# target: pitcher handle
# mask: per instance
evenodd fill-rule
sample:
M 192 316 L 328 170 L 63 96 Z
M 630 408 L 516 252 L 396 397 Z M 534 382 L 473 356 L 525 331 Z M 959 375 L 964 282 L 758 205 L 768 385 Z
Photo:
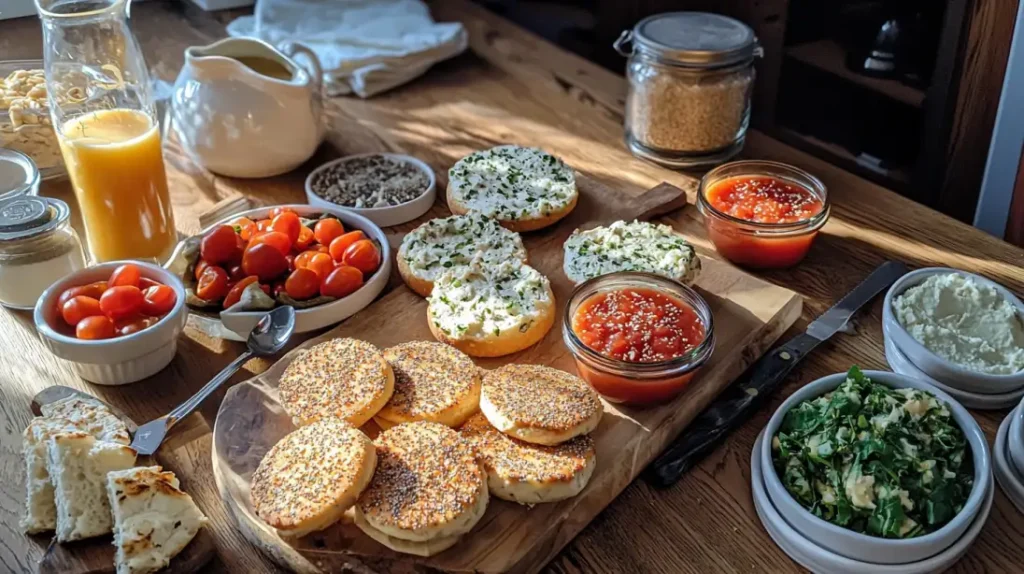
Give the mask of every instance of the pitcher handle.
M 302 54 L 306 56 L 308 61 L 309 66 L 307 70 L 313 77 L 313 81 L 315 88 L 315 93 L 322 94 L 323 72 L 319 59 L 311 49 L 302 44 L 294 42 L 288 42 L 281 45 L 281 50 L 290 58 L 294 58 L 296 54 Z

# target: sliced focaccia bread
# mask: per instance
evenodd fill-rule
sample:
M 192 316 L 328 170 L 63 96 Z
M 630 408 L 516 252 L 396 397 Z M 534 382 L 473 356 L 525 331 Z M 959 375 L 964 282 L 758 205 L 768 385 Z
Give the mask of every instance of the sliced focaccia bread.
M 397 258 L 399 271 L 403 279 L 412 290 L 425 297 L 430 295 L 435 280 L 444 272 L 456 266 L 469 264 L 475 256 L 482 257 L 485 264 L 495 264 L 505 261 L 516 260 L 526 263 L 527 252 L 519 235 L 503 227 L 495 220 L 476 213 L 468 214 L 430 220 L 408 233 L 403 239 Z
M 527 348 L 542 339 L 553 324 L 555 312 L 555 300 L 548 279 L 533 268 L 515 261 L 488 266 L 477 258 L 469 265 L 453 269 L 439 277 L 428 300 L 428 322 L 430 330 L 439 341 L 449 344 L 472 356 L 493 357 L 505 355 Z
M 48 471 L 54 487 L 57 519 L 56 532 L 58 542 L 64 542 L 97 536 L 111 532 L 112 524 L 110 507 L 105 493 L 107 474 L 112 471 L 134 467 L 136 452 L 130 447 L 114 442 L 100 441 L 86 433 L 75 432 L 53 436 L 48 443 Z
M 207 519 L 188 494 L 180 489 L 179 481 L 172 472 L 163 471 L 160 466 L 132 468 L 108 473 L 106 485 L 107 499 L 112 510 L 116 569 L 117 574 L 146 574 L 165 568 L 172 558 L 182 551 L 196 535 Z
M 473 153 L 459 160 L 449 171 L 447 198 L 449 209 L 456 214 L 476 212 L 498 220 L 502 225 L 514 231 L 531 231 L 551 225 L 572 211 L 579 199 L 573 170 L 558 158 L 539 149 L 510 145 L 503 145 Z
M 572 282 L 579 283 L 598 276 L 619 271 L 639 271 L 657 274 L 690 285 L 699 273 L 701 265 L 693 247 L 682 236 L 667 225 L 636 221 L 630 223 L 618 221 L 608 226 L 599 227 L 585 231 L 576 230 L 565 242 L 563 267 L 566 274 Z

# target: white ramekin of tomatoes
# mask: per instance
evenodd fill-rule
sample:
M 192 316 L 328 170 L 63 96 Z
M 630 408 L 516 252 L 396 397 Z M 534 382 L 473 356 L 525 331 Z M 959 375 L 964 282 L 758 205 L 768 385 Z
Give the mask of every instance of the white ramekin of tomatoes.
M 296 332 L 310 331 L 341 321 L 369 304 L 385 286 L 390 272 L 390 260 L 387 239 L 382 230 L 366 218 L 347 211 L 304 205 L 282 205 L 251 210 L 226 218 L 181 243 L 167 267 L 180 275 L 186 290 L 186 301 L 201 327 L 209 334 L 234 339 L 244 338 L 264 313 L 280 304 L 296 308 Z
M 41 339 L 53 354 L 71 362 L 80 376 L 90 382 L 107 385 L 125 384 L 149 377 L 164 368 L 175 356 L 178 336 L 184 328 L 189 312 L 185 303 L 186 291 L 177 275 L 150 263 L 121 261 L 96 265 L 76 272 L 56 282 L 43 293 L 34 309 L 34 322 Z

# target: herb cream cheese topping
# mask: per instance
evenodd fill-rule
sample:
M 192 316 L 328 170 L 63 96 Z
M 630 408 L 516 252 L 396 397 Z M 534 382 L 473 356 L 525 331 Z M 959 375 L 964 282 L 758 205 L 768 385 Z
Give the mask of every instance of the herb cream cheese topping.
M 428 281 L 434 281 L 444 272 L 454 267 L 468 265 L 474 257 L 479 257 L 485 266 L 495 265 L 505 261 L 526 261 L 526 251 L 519 234 L 503 228 L 497 221 L 476 213 L 429 220 L 406 235 L 399 250 L 399 257 L 403 259 L 416 276 Z
M 577 195 L 574 173 L 570 167 L 554 156 L 536 148 L 527 148 L 511 145 L 503 145 L 471 154 L 458 161 L 449 171 L 449 189 L 453 198 L 470 210 L 502 220 L 515 220 L 539 218 L 566 208 Z
M 564 244 L 564 269 L 567 276 L 576 283 L 598 276 L 619 271 L 639 271 L 657 274 L 689 284 L 694 280 L 700 269 L 700 263 L 692 246 L 679 234 L 666 225 L 635 221 L 631 223 L 617 221 L 608 226 L 582 231 L 576 230 Z

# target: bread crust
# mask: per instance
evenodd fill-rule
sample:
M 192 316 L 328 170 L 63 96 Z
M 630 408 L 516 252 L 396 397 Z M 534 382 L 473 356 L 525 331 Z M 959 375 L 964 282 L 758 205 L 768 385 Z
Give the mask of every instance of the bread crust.
M 423 297 L 429 297 L 433 288 L 434 282 L 420 278 L 413 272 L 405 258 L 396 255 L 398 270 L 401 278 L 411 290 Z
M 564 208 L 550 212 L 546 215 L 516 219 L 509 219 L 495 218 L 504 228 L 517 232 L 526 232 L 538 230 L 553 225 L 573 211 L 578 202 L 579 196 L 578 191 Z M 454 195 L 450 184 L 446 189 L 446 198 L 449 209 L 453 214 L 462 215 L 469 213 L 469 207 L 457 200 Z
M 468 356 L 449 346 L 432 341 L 412 341 L 383 350 L 383 354 L 395 375 L 395 389 L 390 400 L 373 419 L 385 430 L 396 424 L 419 421 L 436 422 L 452 428 L 462 425 L 478 408 L 482 377 L 478 368 Z
M 478 357 L 500 357 L 526 349 L 543 339 L 554 323 L 555 315 L 554 295 L 549 285 L 546 286 L 548 297 L 552 304 L 538 306 L 538 317 L 525 332 L 514 330 L 503 331 L 496 336 L 492 334 L 486 334 L 481 337 L 454 337 L 445 333 L 436 325 L 431 309 L 428 304 L 427 315 L 428 326 L 431 332 L 438 341 L 450 345 L 471 356 Z

